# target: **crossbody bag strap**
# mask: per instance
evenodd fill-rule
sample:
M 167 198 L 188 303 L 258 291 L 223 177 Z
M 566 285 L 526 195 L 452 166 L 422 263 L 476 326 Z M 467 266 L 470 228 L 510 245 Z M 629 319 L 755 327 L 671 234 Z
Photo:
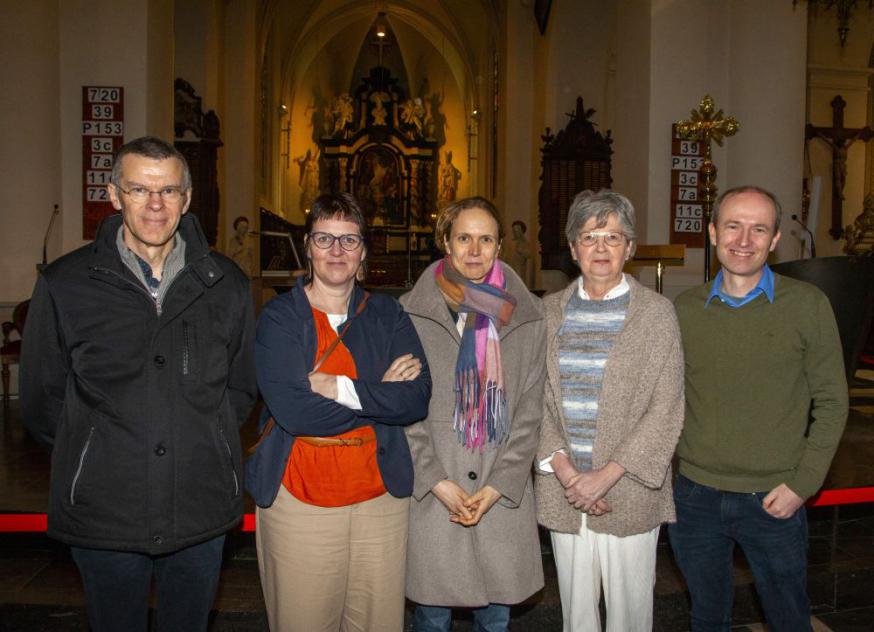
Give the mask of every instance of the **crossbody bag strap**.
M 364 296 L 355 311 L 352 317 L 346 321 L 339 331 L 337 336 L 317 360 L 311 372 L 316 372 L 322 365 L 339 344 L 353 322 L 363 311 L 370 297 L 370 293 L 365 291 Z M 256 443 L 246 451 L 249 454 L 254 454 L 258 448 L 266 439 L 275 426 L 275 419 L 271 416 L 267 421 Z
M 345 322 L 339 331 L 337 336 L 317 360 L 311 372 L 317 372 L 322 365 L 330 355 L 337 347 L 348 330 L 355 318 L 363 312 L 364 308 L 370 297 L 370 292 L 364 292 L 364 296 L 355 311 L 352 317 Z

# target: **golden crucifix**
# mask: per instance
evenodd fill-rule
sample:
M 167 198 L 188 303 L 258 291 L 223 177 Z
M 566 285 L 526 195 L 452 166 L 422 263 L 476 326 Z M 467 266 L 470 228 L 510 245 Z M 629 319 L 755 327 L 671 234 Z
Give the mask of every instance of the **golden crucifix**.
M 717 170 L 711 159 L 711 140 L 721 146 L 725 137 L 733 136 L 739 129 L 739 122 L 733 117 L 725 117 L 722 109 L 715 111 L 714 101 L 710 95 L 705 95 L 699 104 L 698 110 L 691 110 L 690 119 L 679 121 L 676 126 L 680 136 L 686 139 L 704 143 L 705 159 L 700 170 L 703 183 L 701 189 L 704 215 L 705 253 L 705 282 L 710 280 L 711 247 L 708 228 L 717 191 L 715 183 Z

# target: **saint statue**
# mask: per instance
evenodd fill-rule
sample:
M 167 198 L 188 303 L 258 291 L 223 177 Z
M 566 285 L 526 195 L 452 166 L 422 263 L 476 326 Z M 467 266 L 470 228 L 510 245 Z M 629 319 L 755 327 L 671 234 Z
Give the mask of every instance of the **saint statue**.
M 507 256 L 507 261 L 527 286 L 531 287 L 532 281 L 530 277 L 531 267 L 531 254 L 530 245 L 527 236 L 527 227 L 524 222 L 517 220 L 512 223 L 511 227 L 512 235 L 509 241 L 509 246 Z
M 301 211 L 307 211 L 319 193 L 319 168 L 318 164 L 319 152 L 318 148 L 314 154 L 309 148 L 306 154 L 295 159 L 299 167 L 299 184 L 301 188 L 300 202 L 299 207 Z
M 244 216 L 238 216 L 233 223 L 234 233 L 229 242 L 228 246 L 227 255 L 251 278 L 254 271 L 254 261 L 253 250 L 248 238 L 249 220 Z
M 445 152 L 445 162 L 441 165 L 439 173 L 439 179 L 438 202 L 444 202 L 455 201 L 459 182 L 462 176 L 461 172 L 452 164 L 452 151 Z

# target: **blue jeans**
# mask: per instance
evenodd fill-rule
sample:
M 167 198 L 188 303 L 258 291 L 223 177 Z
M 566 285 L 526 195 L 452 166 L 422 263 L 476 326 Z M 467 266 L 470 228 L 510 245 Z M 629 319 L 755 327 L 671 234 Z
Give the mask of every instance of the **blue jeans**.
M 802 632 L 811 630 L 809 601 L 806 588 L 807 552 L 808 545 L 806 512 L 803 507 L 787 520 L 774 518 L 763 509 L 762 502 L 768 492 L 744 493 L 726 492 L 698 484 L 679 474 L 674 489 L 677 523 L 669 525 L 669 535 L 675 558 L 685 578 L 692 599 L 691 626 L 692 632 L 729 631 L 734 593 L 733 566 L 733 551 L 735 544 L 740 545 L 750 566 L 769 630 L 773 632 Z
M 489 604 L 488 606 L 472 609 L 475 632 L 504 632 L 509 629 L 510 613 L 510 606 L 501 604 Z M 451 629 L 452 617 L 452 609 L 448 607 L 417 605 L 415 612 L 415 632 L 447 632 Z
M 152 556 L 140 553 L 71 547 L 72 555 L 79 569 L 84 584 L 89 622 L 92 632 L 145 632 L 148 627 L 148 610 L 151 579 L 154 573 L 156 590 L 155 632 L 192 632 L 205 631 L 218 583 L 225 535 L 166 555 Z

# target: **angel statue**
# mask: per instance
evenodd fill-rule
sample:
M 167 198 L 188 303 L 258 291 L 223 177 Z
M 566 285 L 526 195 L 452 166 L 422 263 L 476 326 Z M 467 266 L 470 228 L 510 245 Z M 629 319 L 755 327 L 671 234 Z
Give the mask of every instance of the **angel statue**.
M 333 104 L 332 110 L 334 125 L 331 135 L 335 137 L 339 134 L 345 131 L 348 124 L 352 123 L 353 119 L 354 108 L 352 99 L 348 93 L 343 93 L 336 98 Z

